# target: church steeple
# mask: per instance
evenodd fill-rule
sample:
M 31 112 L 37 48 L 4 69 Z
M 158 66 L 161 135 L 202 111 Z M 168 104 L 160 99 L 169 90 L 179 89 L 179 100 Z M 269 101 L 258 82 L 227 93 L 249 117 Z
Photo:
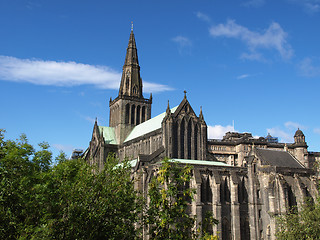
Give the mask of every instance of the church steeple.
M 136 45 L 133 29 L 131 29 L 127 51 L 124 66 L 123 64 L 123 69 L 120 87 L 119 92 L 119 96 L 125 95 L 126 96 L 130 96 L 134 97 L 143 98 L 142 91 L 142 80 L 140 76 L 140 69 Z
M 126 138 L 135 126 L 140 124 L 150 119 L 151 118 L 151 114 L 152 94 L 149 99 L 144 98 L 142 92 L 142 80 L 140 76 L 140 69 L 135 39 L 132 27 L 131 31 L 125 59 L 119 91 L 119 95 L 114 100 L 110 99 L 109 104 L 110 109 L 109 122 L 109 126 L 114 128 L 116 137 L 118 143 L 123 143 Z

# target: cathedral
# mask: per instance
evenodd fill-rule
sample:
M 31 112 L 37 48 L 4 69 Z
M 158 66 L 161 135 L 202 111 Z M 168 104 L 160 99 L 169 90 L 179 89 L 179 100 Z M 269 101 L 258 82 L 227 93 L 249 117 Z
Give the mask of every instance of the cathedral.
M 163 113 L 151 119 L 152 95 L 148 98 L 143 97 L 143 88 L 134 33 L 131 29 L 121 80 L 118 96 L 114 99 L 110 98 L 109 105 L 110 110 L 109 121 L 109 126 L 99 126 L 96 121 L 93 128 L 92 138 L 88 148 L 83 155 L 88 162 L 103 168 L 104 162 L 109 153 L 114 153 L 121 161 L 126 158 L 130 160 L 135 181 L 135 188 L 147 197 L 148 184 L 159 167 L 159 162 L 166 157 L 180 164 L 189 164 L 193 166 L 192 179 L 189 186 L 196 189 L 195 199 L 190 204 L 190 213 L 196 215 L 198 225 L 208 211 L 216 218 L 220 224 L 212 226 L 212 232 L 216 233 L 221 240 L 274 239 L 277 228 L 276 217 L 287 212 L 289 208 L 295 206 L 299 209 L 307 197 L 315 200 L 318 193 L 316 182 L 318 178 L 313 168 L 314 163 L 320 160 L 320 152 L 308 152 L 308 147 L 303 133 L 299 128 L 294 135 L 294 143 L 281 143 L 269 134 L 267 137 L 254 138 L 251 133 L 228 132 L 222 139 L 207 139 L 207 126 L 201 108 L 200 115 L 196 115 L 188 100 L 185 92 L 182 100 L 179 105 L 174 107 L 164 106 Z M 149 235 L 145 235 L 143 239 L 149 239 Z

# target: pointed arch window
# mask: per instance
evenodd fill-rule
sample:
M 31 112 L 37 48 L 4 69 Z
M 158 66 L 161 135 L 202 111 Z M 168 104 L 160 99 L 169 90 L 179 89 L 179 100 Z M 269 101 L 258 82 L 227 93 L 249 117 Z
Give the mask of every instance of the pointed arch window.
M 183 118 L 180 124 L 180 158 L 182 158 L 183 160 L 184 156 L 184 150 L 185 152 L 184 144 L 185 134 L 184 136 L 185 132 L 185 122 Z
M 131 124 L 135 124 L 135 105 L 132 105 L 131 108 Z
M 133 95 L 137 95 L 138 90 L 136 84 L 133 88 Z
M 228 184 L 228 178 L 226 177 L 223 186 L 224 184 L 223 189 L 223 191 L 221 195 L 223 196 L 222 200 L 224 201 L 222 202 L 230 202 L 230 192 Z
M 289 211 L 295 211 L 296 209 L 297 203 L 296 198 L 292 190 L 291 186 L 288 185 L 287 189 L 288 197 L 288 203 Z
M 146 118 L 145 117 L 145 106 L 143 106 L 142 109 L 142 117 L 141 122 L 144 122 Z
M 138 104 L 136 114 L 137 114 L 136 117 L 136 123 L 137 125 L 140 124 L 140 107 Z
M 201 189 L 201 202 L 206 203 L 211 203 L 212 201 L 212 192 L 209 179 L 209 176 L 202 176 Z
M 199 159 L 198 158 L 198 126 L 199 125 L 195 124 L 194 129 L 194 152 L 195 160 Z
M 187 130 L 187 159 L 191 159 L 191 152 L 192 148 L 191 146 L 192 140 L 191 136 L 192 132 L 191 120 L 189 120 Z
M 129 122 L 130 107 L 130 105 L 128 104 L 126 104 L 125 111 L 125 123 L 128 124 Z

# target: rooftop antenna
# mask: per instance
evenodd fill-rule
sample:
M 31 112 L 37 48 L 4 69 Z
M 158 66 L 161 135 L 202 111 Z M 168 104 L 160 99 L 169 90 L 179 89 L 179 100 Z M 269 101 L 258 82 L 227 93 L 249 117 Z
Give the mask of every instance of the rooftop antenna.
M 235 124 L 233 119 L 233 131 L 235 131 Z
M 131 31 L 133 31 L 133 21 L 131 21 Z

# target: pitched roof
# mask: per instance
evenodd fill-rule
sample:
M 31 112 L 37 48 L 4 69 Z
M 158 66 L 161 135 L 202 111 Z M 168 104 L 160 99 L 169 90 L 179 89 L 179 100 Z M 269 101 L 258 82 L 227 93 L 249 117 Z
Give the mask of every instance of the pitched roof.
M 134 127 L 133 129 L 124 142 L 127 142 L 134 139 L 139 137 L 156 130 L 161 128 L 161 125 L 162 121 L 166 114 L 166 112 L 163 113 L 144 122 Z M 177 107 L 171 108 L 171 112 L 173 113 L 176 111 Z
M 199 160 L 181 159 L 169 159 L 169 161 L 177 163 L 185 164 L 196 165 L 213 166 L 230 167 L 235 167 L 233 166 L 222 162 L 212 161 Z M 138 164 L 138 159 L 134 159 L 128 162 L 131 167 L 136 167 L 137 162 Z
M 103 135 L 105 142 L 105 143 L 110 144 L 117 144 L 115 133 L 115 129 L 112 127 L 98 126 L 100 135 L 103 134 Z
M 297 168 L 305 168 L 302 164 L 289 153 L 285 151 L 274 150 L 270 149 L 265 149 L 257 148 L 255 149 L 257 156 L 261 159 L 261 163 L 264 165 L 268 165 L 280 167 Z
M 213 161 L 199 160 L 183 159 L 170 159 L 170 161 L 178 163 L 194 165 L 206 165 L 213 166 L 217 166 L 234 167 L 231 165 L 227 164 L 223 162 Z

